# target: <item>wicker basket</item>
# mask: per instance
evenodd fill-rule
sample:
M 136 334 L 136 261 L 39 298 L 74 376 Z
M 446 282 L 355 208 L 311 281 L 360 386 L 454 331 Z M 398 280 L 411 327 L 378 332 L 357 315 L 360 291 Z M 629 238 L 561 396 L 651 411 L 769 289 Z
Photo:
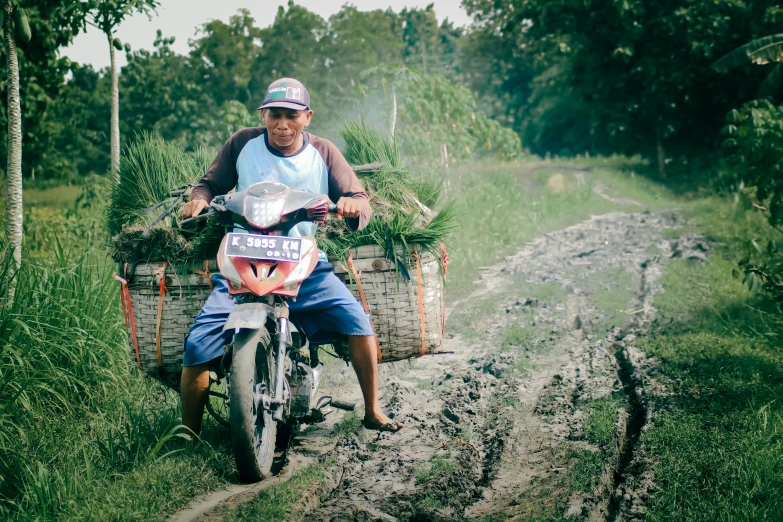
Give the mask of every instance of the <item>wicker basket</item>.
M 356 297 L 370 312 L 381 350 L 380 362 L 389 362 L 436 353 L 442 347 L 444 299 L 440 262 L 434 255 L 425 252 L 409 257 L 407 267 L 410 280 L 404 279 L 393 264 L 387 259 L 382 248 L 375 246 L 362 246 L 351 251 L 349 267 L 333 260 L 336 275 L 348 286 Z
M 128 280 L 119 278 L 123 284 L 121 298 L 128 334 L 131 361 L 146 373 L 158 376 L 162 373 L 175 374 L 181 372 L 185 339 L 197 315 L 206 301 L 211 291 L 209 275 L 217 270 L 216 261 L 186 266 L 174 266 L 161 263 L 138 264 Z M 126 304 L 129 298 L 130 308 Z
M 385 256 L 381 247 L 363 246 L 351 251 L 351 265 L 354 271 L 333 260 L 336 274 L 370 311 L 381 349 L 380 362 L 390 362 L 437 352 L 442 346 L 444 296 L 439 260 L 429 253 L 421 253 L 417 258 L 409 257 L 407 269 L 411 280 L 405 280 Z M 206 263 L 175 267 L 161 263 L 138 264 L 127 279 L 117 277 L 122 283 L 121 301 L 125 317 L 129 341 L 129 352 L 132 362 L 146 373 L 165 380 L 182 371 L 185 338 L 211 291 L 209 275 L 218 271 L 215 260 Z M 346 353 L 347 346 L 338 351 Z

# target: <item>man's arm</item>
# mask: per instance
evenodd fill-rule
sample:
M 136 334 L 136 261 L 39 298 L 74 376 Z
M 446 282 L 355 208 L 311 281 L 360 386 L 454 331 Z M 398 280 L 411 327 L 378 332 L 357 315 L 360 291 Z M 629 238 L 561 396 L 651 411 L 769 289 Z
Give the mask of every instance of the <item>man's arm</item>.
M 329 176 L 329 198 L 338 204 L 338 214 L 346 216 L 346 221 L 353 230 L 361 230 L 367 225 L 371 216 L 371 209 L 368 197 L 355 173 L 337 147 L 326 139 L 311 135 L 310 143 L 318 150 L 326 164 Z
M 183 216 L 196 217 L 215 196 L 226 194 L 236 186 L 238 178 L 236 164 L 239 153 L 248 141 L 261 134 L 261 129 L 248 128 L 238 131 L 228 140 L 220 151 L 202 179 L 192 190 L 190 200 L 183 208 L 182 212 Z

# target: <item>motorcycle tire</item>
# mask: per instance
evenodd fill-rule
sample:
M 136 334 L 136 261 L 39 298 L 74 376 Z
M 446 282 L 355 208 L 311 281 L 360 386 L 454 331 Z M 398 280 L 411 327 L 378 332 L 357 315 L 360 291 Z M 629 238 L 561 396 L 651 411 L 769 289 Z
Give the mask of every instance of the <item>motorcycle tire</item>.
M 271 347 L 269 334 L 264 330 L 241 330 L 234 336 L 233 355 L 231 366 L 229 396 L 229 419 L 233 451 L 238 471 L 242 480 L 248 482 L 257 482 L 269 476 L 274 457 L 277 426 L 270 411 L 261 409 L 257 412 L 254 403 L 254 386 L 264 387 L 267 393 L 271 393 L 274 380 L 274 355 Z

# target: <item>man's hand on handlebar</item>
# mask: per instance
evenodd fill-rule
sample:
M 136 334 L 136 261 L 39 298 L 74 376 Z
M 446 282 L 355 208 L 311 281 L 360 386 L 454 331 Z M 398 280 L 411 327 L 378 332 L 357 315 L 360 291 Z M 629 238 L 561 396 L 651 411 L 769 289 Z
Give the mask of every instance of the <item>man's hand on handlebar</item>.
M 188 202 L 183 206 L 181 213 L 182 217 L 189 218 L 196 217 L 208 206 L 208 202 L 204 200 L 200 199 L 196 199 Z
M 356 218 L 360 217 L 363 206 L 363 201 L 347 197 L 341 197 L 337 203 L 337 215 L 346 218 Z

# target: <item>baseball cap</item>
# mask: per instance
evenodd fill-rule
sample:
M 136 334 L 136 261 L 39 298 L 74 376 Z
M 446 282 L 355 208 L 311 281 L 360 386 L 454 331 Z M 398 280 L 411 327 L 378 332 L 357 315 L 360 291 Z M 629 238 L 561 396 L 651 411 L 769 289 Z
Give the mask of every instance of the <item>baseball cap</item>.
M 310 108 L 310 99 L 308 91 L 301 82 L 292 78 L 283 78 L 275 81 L 268 87 L 264 101 L 259 110 L 270 108 L 284 108 L 296 110 L 306 110 Z

